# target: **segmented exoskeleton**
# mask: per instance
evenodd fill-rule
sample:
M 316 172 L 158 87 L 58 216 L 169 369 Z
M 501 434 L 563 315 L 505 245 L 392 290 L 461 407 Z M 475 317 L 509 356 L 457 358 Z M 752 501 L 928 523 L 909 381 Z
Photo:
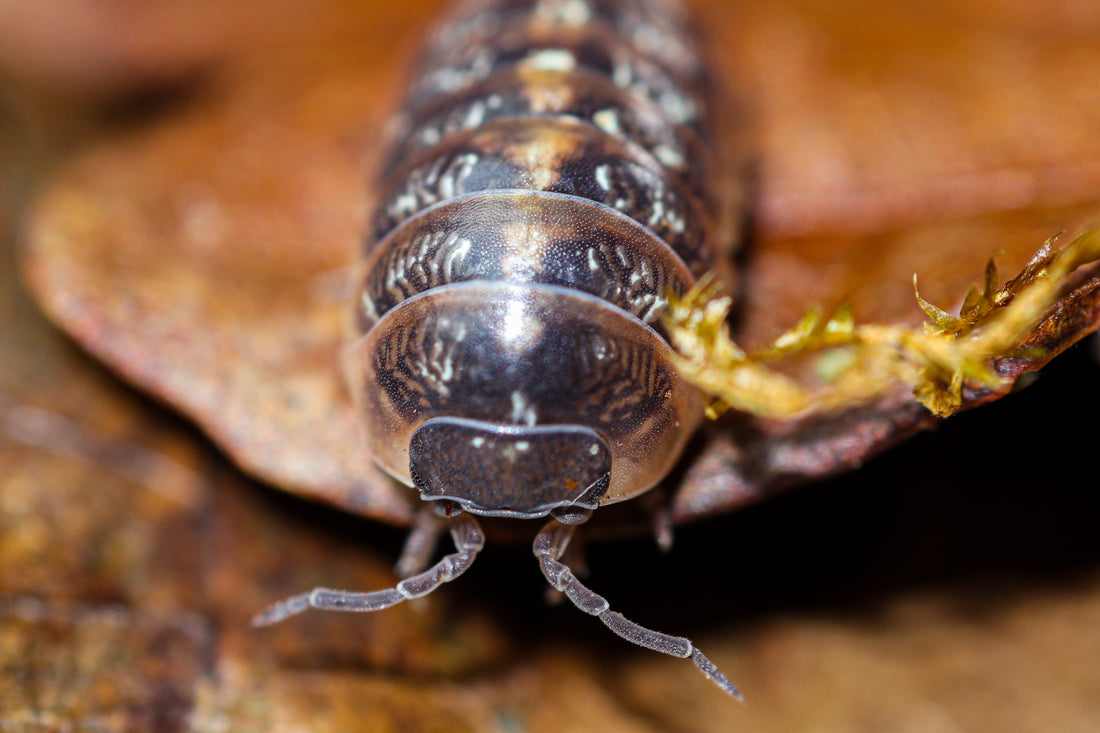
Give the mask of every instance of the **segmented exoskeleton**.
M 633 643 L 692 660 L 731 695 L 738 692 L 688 640 L 648 630 L 609 610 L 607 601 L 581 585 L 560 559 L 574 530 L 599 506 L 636 497 L 664 479 L 702 418 L 702 397 L 674 369 L 659 317 L 670 293 L 685 294 L 701 274 L 722 267 L 716 222 L 728 213 L 711 186 L 703 74 L 680 9 L 662 0 L 484 0 L 466 5 L 431 37 L 398 125 L 400 132 L 386 159 L 356 313 L 360 337 L 349 349 L 349 374 L 360 401 L 371 453 L 387 472 L 418 489 L 428 504 L 398 566 L 407 575 L 423 569 L 440 528 L 449 526 L 458 552 L 386 591 L 359 593 L 318 589 L 278 604 L 256 619 L 269 624 L 310 607 L 370 612 L 427 593 L 467 569 L 485 541 L 474 515 L 550 519 L 533 546 L 547 581 L 581 608 Z

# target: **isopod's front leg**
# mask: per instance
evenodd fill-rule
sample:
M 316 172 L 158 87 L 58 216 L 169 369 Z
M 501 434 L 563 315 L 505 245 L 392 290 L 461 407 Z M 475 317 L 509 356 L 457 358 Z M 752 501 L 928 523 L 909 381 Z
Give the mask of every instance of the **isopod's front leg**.
M 672 503 L 674 495 L 665 491 L 651 491 L 636 500 L 642 502 L 642 507 L 647 513 L 651 519 L 651 527 L 658 549 L 666 553 L 671 550 L 674 539 L 674 527 Z
M 715 665 L 686 638 L 673 636 L 649 629 L 627 619 L 621 614 L 611 611 L 609 602 L 603 597 L 583 585 L 560 559 L 566 549 L 575 530 L 575 524 L 565 524 L 555 519 L 544 526 L 535 539 L 533 549 L 545 577 L 552 587 L 561 592 L 579 609 L 598 618 L 614 633 L 632 643 L 658 652 L 682 658 L 690 658 L 700 670 L 726 692 L 737 699 L 743 701 L 741 693 Z
M 393 588 L 369 592 L 357 592 L 320 588 L 278 602 L 251 619 L 254 626 L 265 626 L 273 624 L 311 608 L 355 612 L 369 612 L 384 609 L 407 600 L 424 596 L 457 577 L 469 568 L 484 545 L 485 537 L 481 527 L 473 516 L 464 513 L 454 516 L 450 521 L 450 530 L 457 552 L 444 557 L 429 570 L 402 580 Z
M 414 521 L 394 570 L 396 576 L 403 579 L 423 571 L 428 565 L 437 548 L 441 534 L 446 527 L 446 523 L 437 511 L 438 507 L 430 503 L 424 503 Z

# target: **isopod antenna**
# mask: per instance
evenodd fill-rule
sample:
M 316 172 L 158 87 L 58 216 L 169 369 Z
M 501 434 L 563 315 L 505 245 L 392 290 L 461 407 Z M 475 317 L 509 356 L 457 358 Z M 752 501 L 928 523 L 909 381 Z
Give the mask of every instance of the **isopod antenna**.
M 703 674 L 740 702 L 744 702 L 742 694 L 707 656 L 695 647 L 689 639 L 665 634 L 642 626 L 611 610 L 607 600 L 584 585 L 577 579 L 569 567 L 560 561 L 573 535 L 578 518 L 575 511 L 568 516 L 551 520 L 536 536 L 533 546 L 534 553 L 539 561 L 542 572 L 551 586 L 563 594 L 579 609 L 598 618 L 613 632 L 627 641 L 648 649 L 680 658 L 690 658 Z
M 450 520 L 450 532 L 457 552 L 447 555 L 428 570 L 402 580 L 393 588 L 369 592 L 354 592 L 320 587 L 277 603 L 253 617 L 252 624 L 257 627 L 271 625 L 311 608 L 326 610 L 356 612 L 370 612 L 385 609 L 407 600 L 427 595 L 443 584 L 457 578 L 471 566 L 484 545 L 485 535 L 475 518 L 469 514 L 459 513 Z

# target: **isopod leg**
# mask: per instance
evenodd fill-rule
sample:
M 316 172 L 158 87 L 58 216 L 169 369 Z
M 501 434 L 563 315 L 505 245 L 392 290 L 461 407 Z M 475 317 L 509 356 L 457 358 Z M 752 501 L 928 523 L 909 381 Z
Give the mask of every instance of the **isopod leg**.
M 475 518 L 467 514 L 459 514 L 451 519 L 450 530 L 457 552 L 446 556 L 428 570 L 400 581 L 394 588 L 364 593 L 321 588 L 289 598 L 273 605 L 252 619 L 253 626 L 265 626 L 273 624 L 311 608 L 355 612 L 369 612 L 383 609 L 407 600 L 427 595 L 444 583 L 453 580 L 469 568 L 484 545 L 485 535 Z
M 581 610 L 600 619 L 611 631 L 628 641 L 651 650 L 677 657 L 690 658 L 700 670 L 726 692 L 737 699 L 743 701 L 741 693 L 715 665 L 686 638 L 673 636 L 643 627 L 610 610 L 610 604 L 606 599 L 583 585 L 560 559 L 565 551 L 575 530 L 575 526 L 563 524 L 553 519 L 536 536 L 533 549 L 544 575 L 551 586 L 562 593 Z
M 417 514 L 414 524 L 407 537 L 401 554 L 393 570 L 398 578 L 407 578 L 427 568 L 431 558 L 434 554 L 445 525 L 432 504 L 425 503 Z
M 674 539 L 674 526 L 671 502 L 667 492 L 653 491 L 642 496 L 639 500 L 643 502 L 642 507 L 648 512 L 652 519 L 652 527 L 658 548 L 662 552 L 670 552 Z

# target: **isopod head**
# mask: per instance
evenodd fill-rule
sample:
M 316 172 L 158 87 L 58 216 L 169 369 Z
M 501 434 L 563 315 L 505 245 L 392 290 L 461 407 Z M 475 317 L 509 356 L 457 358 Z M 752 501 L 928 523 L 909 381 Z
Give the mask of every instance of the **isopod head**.
M 607 490 L 611 474 L 611 451 L 606 441 L 593 429 L 581 425 L 511 426 L 456 417 L 437 417 L 424 422 L 414 431 L 410 446 L 410 470 L 414 484 L 425 501 L 453 501 L 466 511 L 482 515 L 527 518 L 544 516 L 555 509 L 577 507 L 593 511 Z

